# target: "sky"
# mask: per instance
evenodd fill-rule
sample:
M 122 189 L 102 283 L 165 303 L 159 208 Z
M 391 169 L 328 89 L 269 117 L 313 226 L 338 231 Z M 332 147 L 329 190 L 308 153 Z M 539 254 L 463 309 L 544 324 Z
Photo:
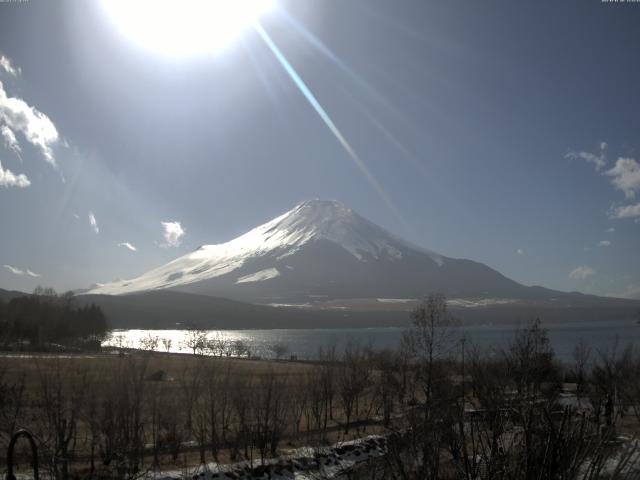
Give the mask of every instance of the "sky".
M 520 283 L 570 291 L 640 298 L 640 55 L 640 3 L 610 3 L 593 0 L 554 2 L 378 0 L 322 1 L 279 1 L 223 49 L 180 55 L 148 47 L 129 36 L 105 9 L 102 1 L 33 1 L 0 3 L 0 288 L 30 291 L 39 284 L 62 291 L 141 274 L 203 245 L 225 242 L 311 198 L 335 199 L 401 237 L 447 256 L 481 261 Z

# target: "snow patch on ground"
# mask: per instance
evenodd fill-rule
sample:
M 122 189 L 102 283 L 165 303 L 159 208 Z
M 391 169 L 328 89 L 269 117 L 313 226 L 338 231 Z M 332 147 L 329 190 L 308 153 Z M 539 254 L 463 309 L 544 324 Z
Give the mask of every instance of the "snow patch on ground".
M 416 299 L 393 298 L 377 298 L 376 300 L 381 303 L 390 303 L 394 304 L 399 303 L 408 303 L 416 301 Z
M 309 303 L 299 304 L 274 303 L 271 303 L 266 305 L 279 308 L 287 308 L 291 307 L 296 308 L 310 308 L 314 306 Z
M 446 300 L 449 307 L 470 308 L 484 307 L 496 305 L 503 305 L 512 304 L 518 301 L 514 299 L 504 298 L 494 298 L 472 299 L 455 298 Z
M 372 458 L 378 458 L 386 454 L 387 448 L 386 438 L 379 436 L 370 436 L 364 438 L 337 444 L 330 447 L 321 447 L 317 448 L 305 447 L 293 450 L 287 454 L 273 459 L 267 459 L 263 466 L 256 462 L 252 465 L 248 462 L 241 462 L 229 465 L 224 465 L 213 463 L 180 471 L 151 472 L 144 477 L 150 480 L 181 480 L 185 479 L 204 480 L 251 480 L 258 479 L 289 480 L 328 479 L 339 478 L 359 464 Z

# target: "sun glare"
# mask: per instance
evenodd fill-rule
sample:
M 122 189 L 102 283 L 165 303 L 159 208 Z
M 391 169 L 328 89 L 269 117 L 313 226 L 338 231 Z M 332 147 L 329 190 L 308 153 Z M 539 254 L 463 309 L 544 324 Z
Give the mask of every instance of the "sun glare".
M 273 0 L 103 0 L 103 5 L 111 18 L 123 34 L 142 46 L 171 56 L 180 56 L 215 53 L 225 48 L 241 35 L 254 21 L 273 7 Z

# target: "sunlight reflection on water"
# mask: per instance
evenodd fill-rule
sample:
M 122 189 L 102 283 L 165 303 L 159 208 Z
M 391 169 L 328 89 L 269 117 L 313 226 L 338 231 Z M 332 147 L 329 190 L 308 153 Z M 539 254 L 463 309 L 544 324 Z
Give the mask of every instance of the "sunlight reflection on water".
M 250 350 L 252 355 L 266 358 L 274 356 L 269 348 L 275 344 L 284 344 L 287 348 L 287 355 L 295 355 L 300 359 L 316 359 L 319 348 L 334 344 L 339 353 L 350 340 L 379 349 L 398 347 L 404 328 L 362 328 L 360 329 L 285 329 L 263 330 L 207 330 L 207 339 L 224 338 L 229 344 L 240 339 Z M 576 323 L 557 323 L 546 325 L 553 348 L 559 359 L 569 361 L 576 345 L 582 340 L 592 347 L 596 351 L 611 351 L 615 346 L 617 341 L 620 349 L 629 344 L 640 347 L 640 326 L 633 321 L 600 321 Z M 185 346 L 186 330 L 114 330 L 110 339 L 104 342 L 105 346 L 118 346 L 128 348 L 139 348 L 143 339 L 150 335 L 160 338 L 157 351 L 165 351 L 161 339 L 171 339 L 170 352 L 191 353 L 191 349 Z M 473 344 L 483 348 L 504 348 L 512 338 L 517 325 L 474 325 L 461 327 L 460 331 L 468 340 L 467 345 Z

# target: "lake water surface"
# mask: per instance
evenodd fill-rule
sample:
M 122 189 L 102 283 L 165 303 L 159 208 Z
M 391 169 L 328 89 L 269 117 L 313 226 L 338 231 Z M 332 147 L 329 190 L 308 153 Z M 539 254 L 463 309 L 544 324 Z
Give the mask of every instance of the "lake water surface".
M 208 330 L 208 338 L 222 337 L 229 341 L 242 340 L 249 348 L 252 355 L 268 358 L 273 356 L 269 347 L 278 343 L 286 345 L 288 349 L 287 355 L 295 355 L 300 359 L 312 359 L 317 357 L 319 348 L 334 344 L 339 353 L 349 341 L 356 341 L 362 344 L 370 344 L 377 349 L 398 347 L 404 328 L 361 328 L 359 329 L 285 329 L 263 330 Z M 588 344 L 595 351 L 607 352 L 616 347 L 621 349 L 630 344 L 640 347 L 640 325 L 633 321 L 600 321 L 588 322 L 554 323 L 542 326 L 548 330 L 551 343 L 559 359 L 570 361 L 575 346 L 582 341 Z M 171 339 L 171 352 L 190 352 L 189 348 L 184 345 L 186 330 L 115 330 L 112 336 L 104 345 L 140 348 L 140 340 L 150 335 L 163 339 Z M 474 325 L 459 327 L 460 334 L 464 334 L 469 344 L 474 344 L 480 347 L 499 349 L 508 345 L 519 325 Z M 164 350 L 162 341 L 157 350 Z

